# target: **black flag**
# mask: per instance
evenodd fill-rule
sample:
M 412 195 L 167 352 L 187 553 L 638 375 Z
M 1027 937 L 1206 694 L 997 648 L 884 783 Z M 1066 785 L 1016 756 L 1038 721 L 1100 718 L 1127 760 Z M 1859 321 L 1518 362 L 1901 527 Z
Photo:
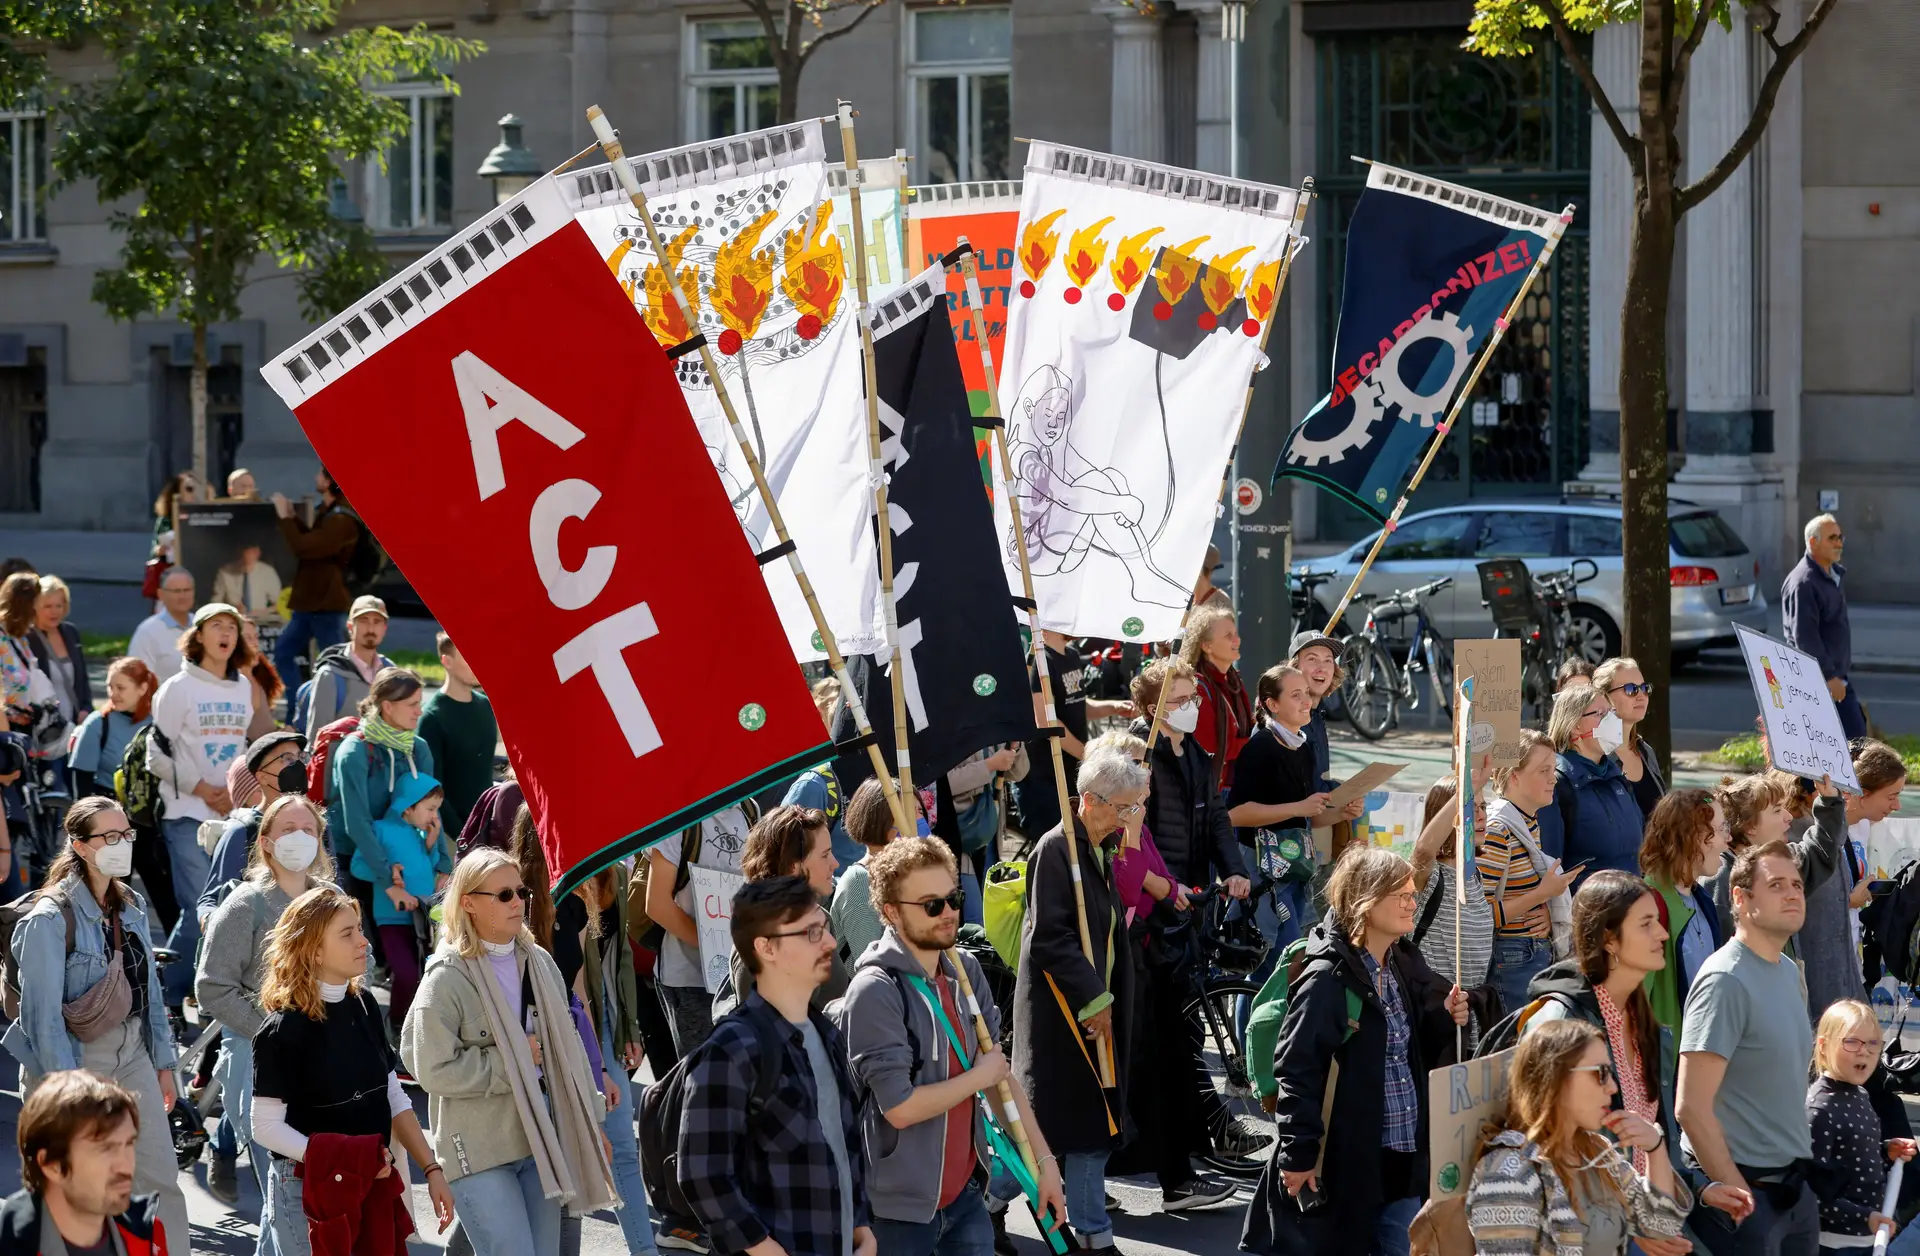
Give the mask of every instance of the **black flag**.
M 871 309 L 883 459 L 887 472 L 897 613 L 907 686 L 910 764 L 915 784 L 923 787 L 973 754 L 992 745 L 1030 740 L 1035 728 L 1018 617 L 996 549 L 992 510 L 973 438 L 973 421 L 948 316 L 945 277 L 938 265 L 877 300 Z M 848 665 L 888 763 L 895 757 L 889 658 L 855 655 Z M 865 749 L 839 757 L 835 767 L 847 793 L 873 773 Z M 851 718 L 843 705 L 835 726 L 836 741 L 855 736 Z

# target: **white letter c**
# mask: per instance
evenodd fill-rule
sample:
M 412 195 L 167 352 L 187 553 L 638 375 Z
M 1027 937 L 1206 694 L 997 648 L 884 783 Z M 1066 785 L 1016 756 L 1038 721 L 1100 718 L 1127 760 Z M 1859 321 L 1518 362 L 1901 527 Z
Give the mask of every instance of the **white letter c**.
M 611 577 L 617 553 L 615 546 L 600 546 L 589 548 L 579 569 L 566 569 L 559 553 L 559 532 L 568 519 L 585 520 L 600 500 L 601 493 L 595 486 L 581 479 L 568 479 L 552 484 L 542 492 L 534 504 L 529 518 L 530 544 L 536 567 L 552 603 L 559 609 L 573 611 L 587 606 L 599 596 Z

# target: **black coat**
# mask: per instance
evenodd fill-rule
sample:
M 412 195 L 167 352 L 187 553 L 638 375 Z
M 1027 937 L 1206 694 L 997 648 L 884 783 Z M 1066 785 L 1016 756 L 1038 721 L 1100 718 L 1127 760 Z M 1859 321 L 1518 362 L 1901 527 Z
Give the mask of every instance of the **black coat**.
M 1371 1236 L 1384 1203 L 1380 1170 L 1385 1111 L 1386 1015 L 1358 949 L 1323 922 L 1308 934 L 1305 967 L 1290 1000 L 1275 1054 L 1278 1139 L 1251 1201 L 1240 1246 L 1247 1252 L 1299 1255 L 1355 1251 L 1355 1236 Z M 1412 1028 L 1407 1058 L 1419 1104 L 1411 1185 L 1422 1195 L 1428 1176 L 1427 1073 L 1450 1045 L 1456 1028 L 1443 1006 L 1450 985 L 1430 969 L 1416 948 L 1403 938 L 1386 953 Z M 1341 1064 L 1320 1184 L 1327 1202 L 1313 1213 L 1303 1214 L 1286 1190 L 1281 1171 L 1303 1172 L 1313 1168 L 1323 1139 L 1322 1108 L 1330 1065 L 1337 1059 Z M 1349 989 L 1360 992 L 1362 1007 L 1359 1026 L 1345 1043 Z
M 93 712 L 93 696 L 86 658 L 79 631 L 70 623 L 64 621 L 58 627 L 73 665 L 73 684 L 76 709 L 71 716 L 76 726 Z M 52 679 L 52 649 L 41 630 L 36 627 L 30 629 L 27 638 L 34 660 L 34 666 Z
M 1146 803 L 1145 822 L 1174 879 L 1189 886 L 1210 884 L 1215 878 L 1248 875 L 1240 843 L 1228 819 L 1225 798 L 1214 788 L 1211 758 L 1192 735 L 1182 737 L 1180 751 L 1173 750 L 1170 737 L 1161 736 L 1150 753 L 1151 791 Z M 1137 720 L 1130 731 L 1144 740 L 1148 734 L 1148 721 Z
M 1012 1066 L 1026 1090 L 1047 1143 L 1055 1153 L 1111 1151 L 1129 1134 L 1125 1099 L 1133 996 L 1133 968 L 1124 916 L 1112 884 L 1109 854 L 1094 854 L 1077 819 L 1073 847 L 1079 863 L 1090 938 L 1101 972 L 1088 964 L 1081 946 L 1066 838 L 1060 826 L 1043 835 L 1028 857 L 1028 900 L 1023 927 L 1013 1009 L 1015 1039 Z M 1094 1047 L 1073 1017 L 1111 992 L 1116 1087 L 1102 1091 L 1094 1065 Z M 1117 832 L 1106 840 L 1109 853 L 1120 836 Z

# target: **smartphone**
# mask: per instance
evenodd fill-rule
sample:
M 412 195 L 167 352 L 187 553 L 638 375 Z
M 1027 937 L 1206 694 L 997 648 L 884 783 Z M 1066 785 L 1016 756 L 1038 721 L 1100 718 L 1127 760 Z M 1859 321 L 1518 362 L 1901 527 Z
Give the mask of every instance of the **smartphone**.
M 1872 880 L 1867 883 L 1868 892 L 1873 896 L 1883 896 L 1893 891 L 1897 885 L 1897 881 L 1881 879 L 1883 880 Z

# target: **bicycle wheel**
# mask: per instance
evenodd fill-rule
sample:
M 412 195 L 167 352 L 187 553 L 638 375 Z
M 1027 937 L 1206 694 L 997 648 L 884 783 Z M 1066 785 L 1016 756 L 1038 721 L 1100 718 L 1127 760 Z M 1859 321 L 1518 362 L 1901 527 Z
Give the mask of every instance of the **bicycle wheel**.
M 1215 981 L 1186 1005 L 1183 1018 L 1189 1025 L 1197 1022 L 1202 1036 L 1201 1054 L 1205 1070 L 1202 1083 L 1207 1090 L 1199 1097 L 1205 1111 L 1210 1138 L 1207 1151 L 1199 1158 L 1211 1168 L 1234 1178 L 1251 1179 L 1258 1176 L 1268 1160 L 1274 1135 L 1274 1118 L 1264 1111 L 1253 1087 L 1243 1041 L 1237 1029 L 1242 1000 L 1252 1001 L 1260 987 L 1249 980 Z M 1235 1140 L 1238 1149 L 1222 1145 L 1227 1137 Z
M 1341 688 L 1342 701 L 1354 730 L 1366 740 L 1379 740 L 1397 723 L 1400 699 L 1398 668 L 1384 647 L 1375 640 L 1356 637 L 1343 652 L 1346 676 Z
M 1429 630 L 1425 643 L 1425 655 L 1429 679 L 1436 696 L 1438 710 L 1441 715 L 1451 718 L 1455 679 L 1452 643 Z

